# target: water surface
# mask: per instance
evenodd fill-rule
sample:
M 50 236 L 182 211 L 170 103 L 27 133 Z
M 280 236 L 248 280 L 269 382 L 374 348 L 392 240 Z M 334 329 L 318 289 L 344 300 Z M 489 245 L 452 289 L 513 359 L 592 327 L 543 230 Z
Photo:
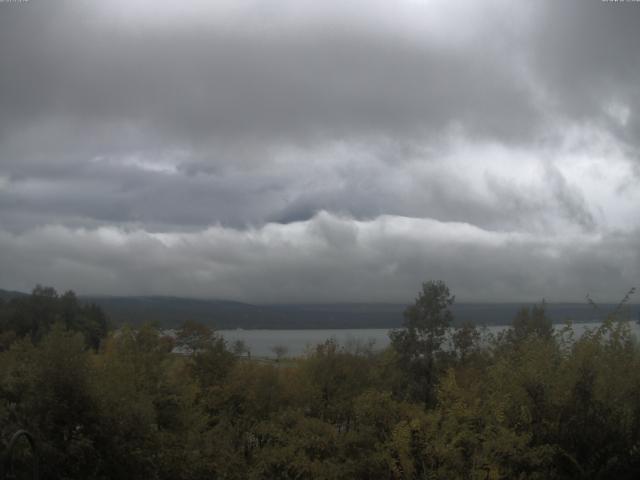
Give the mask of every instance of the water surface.
M 231 347 L 236 340 L 243 340 L 250 350 L 252 356 L 263 357 L 275 357 L 274 347 L 286 347 L 286 356 L 298 356 L 303 355 L 310 349 L 328 339 L 335 339 L 340 345 L 372 344 L 374 350 L 380 350 L 386 348 L 390 342 L 388 334 L 390 329 L 313 329 L 283 330 L 251 330 L 235 329 L 235 330 L 219 330 Z M 573 324 L 573 328 L 576 337 L 581 336 L 586 329 L 596 328 L 600 324 L 595 322 Z M 485 328 L 485 334 L 495 334 L 509 327 L 503 326 L 490 326 Z M 630 325 L 634 334 L 640 337 L 640 325 L 632 321 Z M 554 328 L 561 328 L 565 325 L 557 324 Z

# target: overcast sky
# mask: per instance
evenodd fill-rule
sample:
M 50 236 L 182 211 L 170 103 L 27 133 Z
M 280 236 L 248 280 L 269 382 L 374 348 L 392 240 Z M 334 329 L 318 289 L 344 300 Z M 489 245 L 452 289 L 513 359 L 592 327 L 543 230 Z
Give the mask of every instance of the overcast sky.
M 156 0 L 0 2 L 0 288 L 30 290 L 37 282 L 86 294 L 166 294 L 242 300 L 252 302 L 411 301 L 423 280 L 446 280 L 459 301 L 582 301 L 588 292 L 597 300 L 619 300 L 640 278 L 640 3 L 588 1 L 312 0 L 188 0 L 160 2 Z

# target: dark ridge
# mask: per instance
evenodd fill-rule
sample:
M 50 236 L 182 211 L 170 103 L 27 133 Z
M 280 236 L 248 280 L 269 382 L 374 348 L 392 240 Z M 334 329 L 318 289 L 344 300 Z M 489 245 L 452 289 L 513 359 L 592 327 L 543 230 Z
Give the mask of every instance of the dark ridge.
M 192 320 L 207 324 L 218 329 L 318 329 L 397 328 L 401 326 L 406 305 L 397 303 L 274 304 L 258 305 L 234 301 L 197 299 L 172 296 L 80 296 L 82 301 L 99 305 L 115 325 L 129 324 L 138 325 L 149 322 L 168 328 L 175 327 L 185 320 Z M 479 325 L 508 325 L 522 306 L 533 305 L 529 303 L 488 303 L 456 303 L 452 308 L 456 325 L 467 321 Z M 600 304 L 600 313 L 587 303 L 548 303 L 547 314 L 554 323 L 599 321 L 605 315 L 615 310 L 617 304 Z M 624 307 L 624 311 L 631 320 L 640 320 L 640 304 L 629 304 Z M 27 293 L 0 289 L 0 299 L 5 300 L 27 296 Z
M 28 294 L 22 292 L 6 290 L 0 289 L 0 299 L 5 300 L 9 300 L 14 298 L 18 298 L 28 296 Z
M 406 305 L 385 303 L 321 304 L 281 304 L 259 305 L 223 300 L 202 300 L 177 297 L 148 296 L 144 297 L 82 297 L 84 301 L 93 302 L 102 307 L 115 324 L 153 322 L 163 327 L 175 327 L 185 320 L 192 320 L 207 324 L 219 329 L 320 329 L 359 328 L 396 328 L 401 326 Z M 519 309 L 528 303 L 459 303 L 452 306 L 456 324 L 470 322 L 479 325 L 509 325 Z M 586 303 L 547 303 L 547 313 L 554 323 L 599 321 L 603 316 Z M 627 305 L 626 309 L 630 319 L 639 319 L 640 305 Z M 616 304 L 603 304 L 599 306 L 604 314 L 614 311 Z

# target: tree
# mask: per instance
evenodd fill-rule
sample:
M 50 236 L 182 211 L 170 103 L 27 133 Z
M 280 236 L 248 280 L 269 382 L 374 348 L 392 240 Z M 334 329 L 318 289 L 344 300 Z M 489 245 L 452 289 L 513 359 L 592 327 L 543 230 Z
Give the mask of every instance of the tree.
M 92 382 L 91 357 L 86 348 L 81 334 L 65 330 L 62 324 L 56 323 L 36 346 L 27 338 L 16 342 L 9 351 L 3 353 L 0 362 L 0 410 L 9 405 L 10 416 L 0 415 L 0 441 L 5 439 L 7 434 L 23 428 L 29 430 L 38 440 L 42 478 L 89 478 L 95 467 L 93 460 L 96 451 L 91 439 L 99 420 L 99 412 L 91 392 Z
M 191 356 L 189 364 L 194 376 L 203 388 L 209 388 L 222 382 L 231 370 L 237 359 L 234 353 L 227 349 L 226 341 L 207 326 L 191 321 L 186 321 L 179 331 L 176 340 L 177 346 L 182 347 L 183 351 Z
M 279 362 L 282 358 L 286 356 L 288 352 L 288 347 L 284 345 L 274 345 L 271 349 L 271 351 L 275 354 L 276 358 L 276 362 Z
M 70 290 L 61 295 L 58 299 L 60 319 L 64 324 L 67 330 L 81 332 L 84 336 L 86 344 L 95 350 L 99 348 L 101 342 L 106 336 L 108 332 L 108 322 L 106 316 L 100 307 L 94 304 L 82 304 L 78 299 L 75 293 Z
M 232 346 L 232 350 L 235 355 L 240 357 L 245 355 L 246 353 L 247 358 L 251 359 L 251 352 L 249 347 L 245 341 L 240 339 L 239 339 L 234 342 Z
M 60 296 L 54 288 L 37 285 L 30 295 L 16 297 L 0 304 L 0 350 L 8 348 L 12 342 L 19 338 L 29 337 L 33 343 L 38 344 L 56 323 L 61 323 L 67 331 L 83 333 L 86 345 L 97 351 L 108 332 L 108 320 L 101 308 L 94 304 L 87 304 L 80 301 L 73 291 L 68 291 Z
M 424 401 L 427 406 L 434 401 L 433 389 L 435 382 L 435 375 L 437 357 L 441 356 L 443 343 L 448 329 L 451 325 L 453 318 L 450 308 L 455 299 L 443 281 L 429 281 L 422 284 L 422 289 L 414 304 L 405 309 L 403 328 L 390 332 L 391 344 L 396 353 L 399 365 L 409 377 L 410 396 Z
M 531 307 L 522 307 L 516 315 L 512 323 L 512 328 L 508 333 L 508 338 L 512 341 L 517 343 L 531 335 L 535 335 L 544 340 L 548 340 L 552 338 L 553 334 L 553 328 L 552 321 L 546 315 L 546 304 L 544 300 L 539 305 L 535 305 Z
M 479 348 L 480 340 L 480 333 L 474 324 L 466 321 L 464 324 L 456 329 L 452 336 L 453 346 L 460 360 L 463 361 L 475 350 Z
M 184 353 L 192 354 L 209 347 L 216 339 L 215 332 L 207 326 L 195 321 L 188 320 L 183 322 L 180 328 L 177 332 L 176 341 L 176 346 L 181 348 L 186 352 Z

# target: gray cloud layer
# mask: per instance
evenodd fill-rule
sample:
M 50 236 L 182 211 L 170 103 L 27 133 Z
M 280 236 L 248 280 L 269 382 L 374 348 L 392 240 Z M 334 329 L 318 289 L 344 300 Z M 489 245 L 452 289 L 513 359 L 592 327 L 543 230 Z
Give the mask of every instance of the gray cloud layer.
M 216 226 L 197 233 L 151 234 L 142 230 L 124 231 L 106 227 L 94 230 L 45 227 L 18 235 L 0 234 L 3 268 L 0 281 L 15 282 L 14 271 L 68 288 L 79 282 L 103 291 L 126 294 L 132 291 L 150 294 L 170 292 L 185 295 L 209 296 L 212 291 L 226 298 L 246 300 L 248 291 L 254 301 L 270 302 L 275 298 L 286 301 L 386 301 L 411 300 L 416 284 L 428 273 L 455 286 L 460 297 L 467 300 L 528 300 L 528 292 L 532 291 L 551 300 L 562 300 L 558 293 L 581 298 L 585 291 L 608 295 L 617 293 L 610 284 L 629 284 L 639 275 L 636 232 L 606 236 L 590 234 L 551 236 L 486 231 L 466 224 L 383 215 L 372 221 L 358 221 L 321 212 L 310 220 L 287 224 L 267 224 L 260 228 L 241 231 Z
M 424 278 L 445 278 L 468 299 L 582 298 L 586 290 L 615 298 L 638 279 L 637 214 L 640 86 L 639 40 L 640 4 L 574 1 L 521 4 L 499 0 L 467 3 L 358 1 L 354 2 L 206 2 L 198 0 L 163 4 L 141 0 L 93 3 L 76 0 L 0 4 L 0 265 L 4 287 L 26 288 L 38 281 L 99 293 L 171 293 L 262 300 L 404 300 Z M 428 232 L 444 232 L 437 242 Z

